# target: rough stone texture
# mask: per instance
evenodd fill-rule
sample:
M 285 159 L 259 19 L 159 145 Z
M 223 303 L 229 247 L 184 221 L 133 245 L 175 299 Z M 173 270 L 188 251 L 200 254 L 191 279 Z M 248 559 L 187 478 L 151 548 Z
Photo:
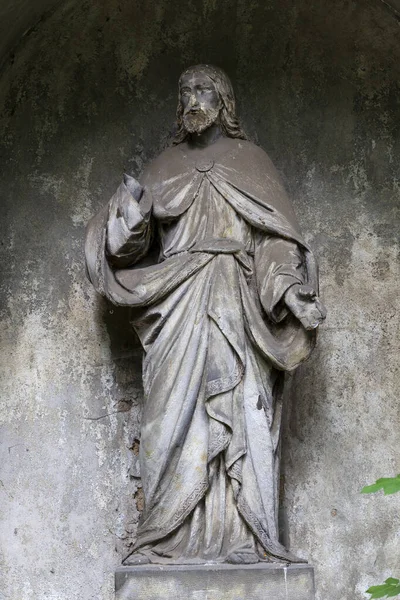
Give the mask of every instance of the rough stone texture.
M 1 600 L 112 600 L 114 570 L 131 541 L 142 500 L 135 461 L 140 405 L 140 349 L 129 330 L 127 311 L 114 309 L 98 298 L 84 278 L 82 244 L 84 225 L 116 188 L 123 170 L 138 174 L 143 164 L 166 144 L 175 110 L 177 77 L 183 66 L 202 61 L 216 62 L 232 75 L 248 134 L 264 147 L 283 174 L 310 243 L 320 259 L 323 296 L 330 312 L 315 355 L 293 378 L 285 448 L 285 500 L 282 511 L 292 549 L 316 565 L 317 600 L 359 600 L 367 586 L 399 571 L 399 497 L 360 496 L 361 485 L 398 471 L 399 379 L 399 192 L 400 55 L 398 20 L 383 2 L 368 1 L 238 0 L 184 2 L 115 0 L 67 2 L 26 36 L 0 78 L 1 247 L 1 433 L 0 536 L 3 542 Z
M 0 63 L 8 58 L 12 59 L 15 51 L 15 47 L 25 35 L 29 35 L 33 30 L 53 7 L 60 3 L 60 0 L 22 0 L 0 0 Z M 10 58 L 7 54 L 11 54 Z
M 202 566 L 161 567 L 157 566 L 123 567 L 116 571 L 116 600 L 314 600 L 314 580 L 312 567 L 305 565 L 282 566 L 274 565 L 249 565 L 240 567 L 231 565 L 206 565 Z

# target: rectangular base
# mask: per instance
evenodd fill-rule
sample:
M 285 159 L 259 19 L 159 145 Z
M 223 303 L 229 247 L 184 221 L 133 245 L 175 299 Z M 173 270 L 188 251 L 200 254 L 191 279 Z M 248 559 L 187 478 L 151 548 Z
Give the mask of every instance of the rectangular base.
M 149 565 L 118 568 L 115 574 L 116 600 L 314 600 L 314 579 L 313 568 L 308 565 L 255 564 L 251 565 L 210 564 L 206 565 L 163 566 Z

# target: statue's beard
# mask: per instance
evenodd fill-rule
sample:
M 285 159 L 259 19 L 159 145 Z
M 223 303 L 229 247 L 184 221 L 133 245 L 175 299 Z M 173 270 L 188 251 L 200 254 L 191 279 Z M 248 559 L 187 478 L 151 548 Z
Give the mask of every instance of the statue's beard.
M 219 109 L 209 108 L 205 110 L 201 109 L 194 111 L 189 111 L 183 114 L 183 125 L 187 132 L 192 133 L 201 133 L 211 126 L 217 119 L 219 115 Z

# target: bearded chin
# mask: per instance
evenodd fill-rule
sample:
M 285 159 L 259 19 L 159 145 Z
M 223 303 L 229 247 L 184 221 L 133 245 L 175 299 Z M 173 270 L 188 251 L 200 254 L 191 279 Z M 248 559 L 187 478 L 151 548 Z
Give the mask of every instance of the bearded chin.
M 219 109 L 208 109 L 204 111 L 200 110 L 195 112 L 190 112 L 186 113 L 183 117 L 183 125 L 187 132 L 192 133 L 201 133 L 211 126 L 217 119 L 219 115 Z

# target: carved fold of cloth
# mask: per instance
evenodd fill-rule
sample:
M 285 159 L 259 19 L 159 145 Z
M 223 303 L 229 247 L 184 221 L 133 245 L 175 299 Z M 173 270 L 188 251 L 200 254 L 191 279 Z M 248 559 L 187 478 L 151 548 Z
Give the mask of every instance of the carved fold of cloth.
M 134 325 L 144 349 L 143 378 L 145 398 L 141 426 L 140 465 L 145 501 L 135 549 L 147 554 L 152 562 L 172 561 L 185 563 L 211 561 L 253 562 L 258 559 L 297 561 L 279 542 L 277 520 L 283 371 L 291 370 L 308 357 L 315 343 L 315 331 L 306 331 L 284 306 L 283 295 L 293 283 L 309 283 L 317 292 L 317 275 L 312 254 L 299 233 L 280 181 L 265 153 L 248 142 L 232 140 L 232 150 L 205 173 L 190 165 L 179 147 L 165 151 L 150 167 L 143 177 L 144 195 L 139 205 L 129 192 L 129 181 L 121 185 L 110 202 L 89 224 L 86 249 L 88 274 L 96 289 L 116 304 L 134 307 Z M 149 248 L 153 234 L 159 239 L 161 261 L 148 266 L 136 265 Z M 234 167 L 240 162 L 240 173 Z

